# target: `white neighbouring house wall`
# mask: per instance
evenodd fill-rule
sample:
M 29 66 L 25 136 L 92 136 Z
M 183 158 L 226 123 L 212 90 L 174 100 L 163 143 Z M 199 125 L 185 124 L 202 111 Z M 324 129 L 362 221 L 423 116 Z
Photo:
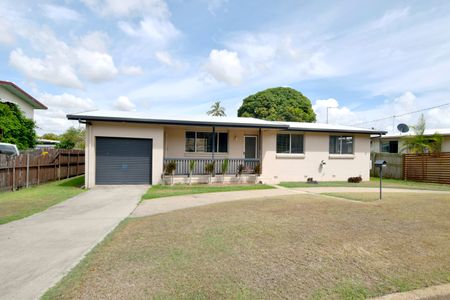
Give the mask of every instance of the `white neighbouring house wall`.
M 10 102 L 16 104 L 24 113 L 26 117 L 30 119 L 34 119 L 34 108 L 28 103 L 24 101 L 4 88 L 4 87 L 0 86 L 0 102 Z

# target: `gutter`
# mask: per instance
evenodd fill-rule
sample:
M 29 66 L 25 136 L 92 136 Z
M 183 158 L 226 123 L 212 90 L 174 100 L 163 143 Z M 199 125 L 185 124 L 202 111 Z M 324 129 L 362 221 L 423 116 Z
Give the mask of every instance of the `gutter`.
M 152 124 L 171 125 L 182 125 L 201 126 L 212 127 L 210 126 L 221 127 L 228 127 L 251 128 L 259 128 L 282 129 L 288 129 L 290 125 L 272 124 L 255 124 L 229 123 L 225 123 L 205 121 L 195 121 L 173 120 L 142 119 L 138 118 L 118 118 L 104 117 L 86 116 L 72 115 L 70 114 L 66 116 L 70 120 L 77 120 L 81 123 L 91 121 L 119 122 Z

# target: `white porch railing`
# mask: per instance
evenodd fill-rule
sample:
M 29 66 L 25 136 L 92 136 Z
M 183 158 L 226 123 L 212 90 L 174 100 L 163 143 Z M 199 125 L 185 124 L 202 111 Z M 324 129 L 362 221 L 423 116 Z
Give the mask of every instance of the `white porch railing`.
M 195 161 L 195 166 L 192 175 L 204 175 L 208 173 L 205 170 L 206 165 L 210 163 L 215 162 L 215 174 L 220 174 L 224 173 L 230 175 L 231 174 L 237 174 L 239 170 L 239 166 L 242 165 L 244 174 L 254 174 L 257 167 L 260 163 L 260 159 L 233 159 L 235 158 L 228 159 L 228 169 L 224 172 L 222 170 L 222 165 L 225 159 L 224 158 L 216 159 L 210 159 L 188 158 L 164 158 L 164 165 L 170 162 L 175 162 L 176 166 L 175 170 L 174 175 L 189 175 L 189 167 L 191 161 Z

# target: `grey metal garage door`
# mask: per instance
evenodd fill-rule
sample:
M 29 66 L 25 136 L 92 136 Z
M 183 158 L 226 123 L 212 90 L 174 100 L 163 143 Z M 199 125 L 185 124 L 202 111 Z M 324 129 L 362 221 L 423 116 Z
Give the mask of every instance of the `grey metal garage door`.
M 112 138 L 109 137 L 96 137 L 96 184 L 100 185 L 111 184 L 151 184 L 152 143 L 151 139 Z

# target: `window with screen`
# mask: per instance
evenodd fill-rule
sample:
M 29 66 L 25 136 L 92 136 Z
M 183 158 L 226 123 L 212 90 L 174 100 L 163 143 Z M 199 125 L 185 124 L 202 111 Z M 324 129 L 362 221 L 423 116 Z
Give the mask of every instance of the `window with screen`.
M 329 145 L 329 153 L 332 154 L 353 154 L 353 137 L 351 136 L 330 136 Z
M 214 146 L 215 148 L 215 152 L 224 153 L 228 152 L 228 133 L 224 132 L 215 132 L 215 144 L 214 141 L 214 132 L 199 132 L 187 131 L 185 134 L 185 152 L 212 152 Z
M 304 153 L 303 144 L 303 135 L 297 134 L 277 134 L 276 149 L 277 153 L 299 154 Z

